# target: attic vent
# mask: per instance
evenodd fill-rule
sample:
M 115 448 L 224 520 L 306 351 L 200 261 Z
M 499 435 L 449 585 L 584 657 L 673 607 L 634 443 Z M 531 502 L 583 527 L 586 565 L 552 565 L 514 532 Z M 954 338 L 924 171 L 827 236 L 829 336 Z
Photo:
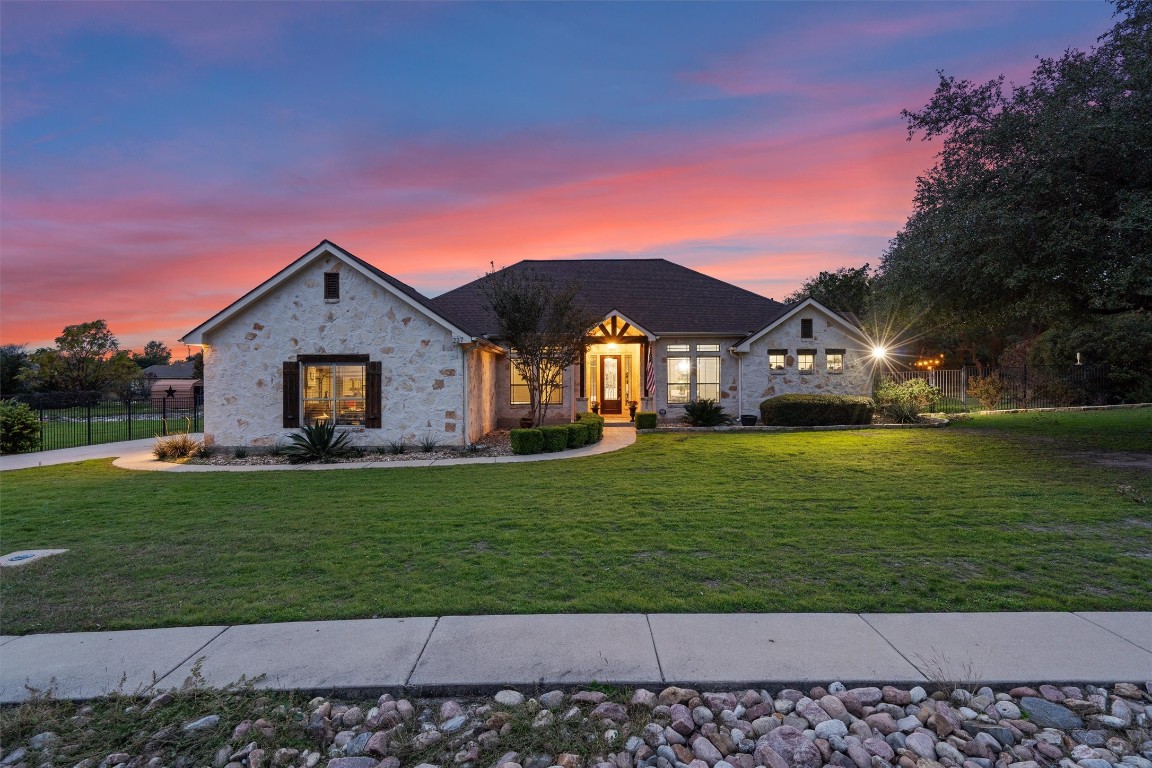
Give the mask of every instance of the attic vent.
M 801 338 L 813 338 L 813 323 L 812 319 L 801 319 Z
M 324 300 L 339 300 L 340 296 L 340 290 L 339 273 L 324 273 Z

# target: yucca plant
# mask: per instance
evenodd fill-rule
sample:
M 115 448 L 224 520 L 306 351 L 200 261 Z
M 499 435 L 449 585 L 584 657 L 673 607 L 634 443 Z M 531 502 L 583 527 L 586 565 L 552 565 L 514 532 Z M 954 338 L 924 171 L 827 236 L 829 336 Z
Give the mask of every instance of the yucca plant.
M 327 421 L 319 421 L 314 424 L 304 426 L 298 432 L 287 435 L 290 443 L 282 450 L 291 463 L 303 463 L 317 461 L 326 463 L 346 455 L 352 450 L 349 444 L 350 435 L 346 432 L 337 434 L 335 424 Z
M 681 417 L 683 422 L 692 426 L 701 427 L 708 427 L 728 425 L 732 423 L 733 419 L 716 400 L 705 398 L 690 401 L 684 405 L 685 414 Z

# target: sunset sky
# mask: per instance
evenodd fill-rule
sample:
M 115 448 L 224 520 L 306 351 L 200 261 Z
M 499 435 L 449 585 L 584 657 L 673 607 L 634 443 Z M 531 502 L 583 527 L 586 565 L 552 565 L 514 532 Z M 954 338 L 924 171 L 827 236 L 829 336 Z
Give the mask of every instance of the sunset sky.
M 1104 2 L 833 3 L 380 3 L 5 2 L 0 7 L 0 342 L 47 346 L 65 325 L 104 318 L 126 348 L 161 338 L 182 358 L 180 336 L 326 238 L 431 296 L 523 258 L 663 257 L 780 300 L 819 270 L 876 262 L 910 211 L 916 176 L 930 166 L 936 145 L 907 140 L 900 109 L 923 107 L 935 88 L 937 70 L 977 81 L 1003 74 L 1023 83 L 1040 55 L 1057 56 L 1067 47 L 1089 48 L 1111 24 L 1112 7 Z

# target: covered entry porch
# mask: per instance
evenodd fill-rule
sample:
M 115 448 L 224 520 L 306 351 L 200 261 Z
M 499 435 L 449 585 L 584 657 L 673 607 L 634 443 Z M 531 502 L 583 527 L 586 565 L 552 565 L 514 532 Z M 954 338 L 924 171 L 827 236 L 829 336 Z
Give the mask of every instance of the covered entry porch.
M 651 356 L 655 337 L 620 313 L 612 311 L 588 335 L 588 344 L 580 370 L 575 403 L 578 412 L 587 411 L 597 412 L 610 423 L 615 421 L 628 422 L 636 410 L 646 410 L 652 407 L 652 381 Z

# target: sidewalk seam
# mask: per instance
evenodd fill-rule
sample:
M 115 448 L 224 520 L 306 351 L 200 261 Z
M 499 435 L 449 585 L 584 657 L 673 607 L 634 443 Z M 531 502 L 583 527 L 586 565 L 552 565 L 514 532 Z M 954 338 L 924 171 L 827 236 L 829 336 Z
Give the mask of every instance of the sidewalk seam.
M 438 623 L 441 617 L 435 617 L 433 626 L 425 640 L 418 655 L 412 667 L 409 671 L 404 681 L 404 686 L 408 687 L 413 676 L 426 650 L 432 636 L 438 626 Z
M 1141 650 L 1152 653 L 1152 648 L 1146 648 L 1131 640 L 1102 625 L 1095 622 L 1078 612 L 1072 611 L 1070 614 L 1091 624 L 1109 633 Z
M 929 678 L 925 671 L 915 664 L 906 656 L 881 632 L 865 618 L 864 614 L 857 613 L 856 616 L 868 626 L 899 656 L 928 682 Z
M 156 689 L 159 684 L 183 665 L 201 653 L 204 649 L 232 627 L 232 625 L 224 627 L 221 631 L 217 633 L 166 673 L 155 680 L 146 690 Z
M 660 659 L 652 627 L 650 621 L 649 614 L 645 613 L 644 615 L 649 631 L 655 658 L 656 658 L 659 676 L 662 683 L 667 682 L 662 669 L 662 663 Z

